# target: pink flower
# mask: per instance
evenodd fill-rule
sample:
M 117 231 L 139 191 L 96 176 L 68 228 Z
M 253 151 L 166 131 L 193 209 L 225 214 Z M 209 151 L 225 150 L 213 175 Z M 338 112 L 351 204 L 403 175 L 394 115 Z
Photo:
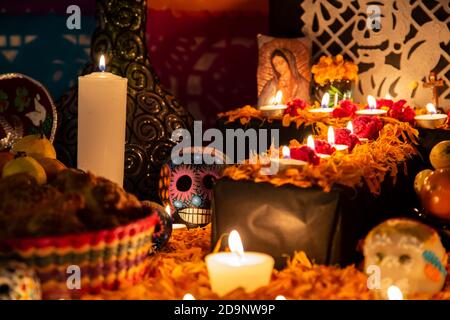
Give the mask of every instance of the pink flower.
M 333 110 L 332 116 L 337 118 L 350 117 L 354 116 L 357 110 L 357 106 L 351 101 L 349 100 L 341 100 L 338 107 Z
M 304 110 L 307 106 L 307 104 L 305 100 L 296 98 L 298 99 L 296 99 L 292 100 L 287 103 L 287 107 L 284 111 L 284 114 L 289 114 L 289 115 L 294 117 L 299 115 L 298 110 Z
M 315 151 L 307 146 L 303 146 L 299 147 L 291 148 L 290 151 L 291 158 L 294 159 L 304 161 L 314 165 L 316 165 L 320 163 L 320 158 L 316 155 Z

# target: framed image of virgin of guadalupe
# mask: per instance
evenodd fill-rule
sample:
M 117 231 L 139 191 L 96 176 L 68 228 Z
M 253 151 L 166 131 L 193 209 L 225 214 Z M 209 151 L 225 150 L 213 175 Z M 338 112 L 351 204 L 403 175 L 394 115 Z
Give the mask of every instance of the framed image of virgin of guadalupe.
M 277 92 L 281 90 L 282 96 L 281 103 L 285 104 L 293 99 L 300 98 L 308 101 L 310 97 L 310 78 L 311 42 L 305 38 L 285 39 L 287 38 L 275 38 L 259 34 L 258 37 L 259 57 L 257 74 L 258 94 L 258 105 L 260 106 L 272 104 Z

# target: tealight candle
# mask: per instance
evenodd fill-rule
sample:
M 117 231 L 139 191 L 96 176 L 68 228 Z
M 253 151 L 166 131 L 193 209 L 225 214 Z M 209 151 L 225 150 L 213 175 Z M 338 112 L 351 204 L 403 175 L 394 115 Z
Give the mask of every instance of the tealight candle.
M 368 107 L 367 109 L 359 110 L 356 111 L 356 114 L 361 115 L 375 116 L 378 115 L 378 116 L 383 115 L 387 113 L 387 111 L 382 109 L 377 109 L 376 106 L 376 99 L 371 95 L 369 95 L 367 99 L 368 103 Z
M 332 126 L 329 126 L 328 131 L 328 143 L 333 146 L 336 150 L 336 151 L 341 152 L 349 150 L 347 145 L 337 144 L 335 142 L 335 135 L 334 130 Z
M 258 288 L 269 284 L 274 264 L 274 259 L 270 256 L 266 254 L 255 252 L 244 252 L 243 246 L 238 232 L 234 229 L 230 234 L 228 239 L 229 247 L 231 252 L 225 252 L 215 253 L 207 255 L 205 259 L 212 289 L 217 295 L 222 296 L 240 287 L 241 287 L 247 292 L 252 292 Z
M 433 103 L 427 103 L 426 107 L 428 114 L 415 116 L 415 119 L 418 125 L 423 128 L 434 129 L 443 125 L 444 125 L 447 120 L 448 116 L 445 114 L 438 114 L 435 107 Z
M 323 95 L 320 108 L 315 108 L 307 110 L 312 113 L 332 113 L 335 108 L 330 108 L 329 105 L 330 96 L 328 92 Z
M 127 79 L 105 71 L 105 62 L 103 54 L 99 64 L 100 72 L 96 72 L 83 76 L 79 76 L 78 103 L 78 145 L 77 160 L 78 168 L 83 170 L 90 171 L 99 176 L 104 177 L 122 186 L 123 185 L 124 169 L 126 114 L 127 90 Z
M 287 107 L 286 105 L 282 104 L 282 101 L 283 95 L 281 90 L 278 90 L 275 97 L 271 98 L 270 105 L 262 106 L 259 108 L 265 116 L 282 116 L 284 112 L 284 111 Z
M 282 150 L 282 158 L 271 158 L 270 160 L 272 163 L 272 167 L 277 165 L 279 170 L 283 170 L 289 168 L 301 167 L 307 164 L 306 162 L 300 160 L 292 159 L 291 159 L 290 155 L 290 151 L 289 147 L 283 145 Z
M 403 300 L 403 294 L 401 290 L 397 286 L 393 285 L 392 285 L 388 287 L 387 292 L 387 296 L 389 300 Z

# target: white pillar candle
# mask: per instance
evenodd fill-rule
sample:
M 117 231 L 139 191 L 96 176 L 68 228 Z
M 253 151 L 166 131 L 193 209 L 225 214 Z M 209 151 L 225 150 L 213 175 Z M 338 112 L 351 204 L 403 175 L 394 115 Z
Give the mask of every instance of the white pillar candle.
M 102 71 L 79 77 L 78 102 L 78 154 L 77 156 L 78 168 L 106 178 L 122 186 L 124 175 L 125 136 L 126 118 L 127 79 L 108 72 Z M 104 70 L 104 59 L 102 55 L 100 63 L 100 70 Z
M 217 295 L 222 296 L 240 287 L 247 292 L 252 292 L 258 288 L 269 284 L 274 264 L 274 259 L 270 256 L 266 254 L 255 252 L 244 252 L 238 232 L 234 230 L 230 233 L 229 240 L 229 245 L 231 252 L 224 252 L 211 254 L 207 255 L 205 259 L 212 289 Z

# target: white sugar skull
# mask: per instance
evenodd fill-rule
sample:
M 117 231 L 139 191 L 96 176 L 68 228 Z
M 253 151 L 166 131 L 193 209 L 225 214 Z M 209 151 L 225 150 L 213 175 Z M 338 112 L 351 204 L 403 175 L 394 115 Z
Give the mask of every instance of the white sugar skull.
M 0 262 L 0 300 L 41 300 L 41 293 L 40 284 L 35 272 L 24 263 L 12 260 L 13 261 L 6 261 Z
M 382 298 L 386 299 L 389 286 L 393 285 L 398 287 L 404 295 L 421 294 L 434 294 L 442 290 L 446 277 L 447 254 L 436 231 L 428 226 L 413 220 L 405 219 L 390 219 L 372 229 L 366 238 L 364 244 L 365 270 L 370 274 L 374 266 L 379 268 L 380 281 L 376 288 L 378 293 Z

